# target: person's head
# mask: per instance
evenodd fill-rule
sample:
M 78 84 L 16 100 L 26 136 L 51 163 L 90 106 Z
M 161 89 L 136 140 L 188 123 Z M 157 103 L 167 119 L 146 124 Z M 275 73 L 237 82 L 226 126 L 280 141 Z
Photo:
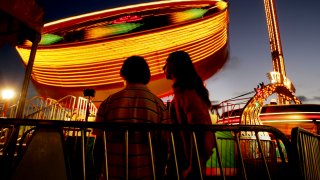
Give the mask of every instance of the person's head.
M 137 83 L 148 84 L 150 80 L 150 70 L 148 65 L 144 58 L 140 56 L 131 56 L 125 60 L 120 71 L 120 75 L 129 83 Z
M 165 64 L 164 69 L 166 74 L 166 78 L 169 79 L 184 79 L 184 78 L 187 74 L 191 73 L 194 75 L 196 72 L 191 60 L 189 54 L 183 51 L 177 51 L 170 53 L 166 61 L 166 66 Z
M 209 95 L 207 90 L 205 87 L 201 78 L 198 74 L 196 70 L 188 53 L 184 51 L 176 51 L 171 53 L 170 53 L 163 68 L 167 79 L 173 79 L 174 81 L 173 87 L 178 89 L 181 90 L 188 89 L 192 89 L 196 90 L 197 94 L 209 105 L 211 105 L 211 103 L 209 99 Z

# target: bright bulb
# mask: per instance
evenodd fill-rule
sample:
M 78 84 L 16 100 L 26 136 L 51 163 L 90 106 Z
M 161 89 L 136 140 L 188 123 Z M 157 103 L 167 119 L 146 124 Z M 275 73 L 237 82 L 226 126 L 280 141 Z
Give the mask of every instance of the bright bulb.
M 3 92 L 1 94 L 3 99 L 8 99 L 6 100 L 11 99 L 13 98 L 15 93 L 14 92 L 14 91 L 10 89 L 6 89 L 1 91 Z

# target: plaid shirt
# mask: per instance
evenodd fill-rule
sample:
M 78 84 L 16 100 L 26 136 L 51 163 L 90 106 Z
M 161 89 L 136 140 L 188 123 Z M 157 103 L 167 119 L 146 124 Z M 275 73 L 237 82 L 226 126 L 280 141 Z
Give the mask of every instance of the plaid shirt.
M 163 102 L 148 89 L 146 85 L 140 84 L 127 84 L 127 86 L 122 90 L 110 96 L 101 104 L 97 113 L 96 122 L 123 122 L 146 123 L 162 123 L 168 120 L 169 117 L 167 109 Z M 150 150 L 146 133 L 130 132 L 129 135 L 129 179 L 152 179 L 152 167 L 150 154 Z M 107 154 L 108 152 L 108 157 L 109 179 L 125 179 L 125 149 L 124 132 L 113 132 L 107 135 L 108 147 Z

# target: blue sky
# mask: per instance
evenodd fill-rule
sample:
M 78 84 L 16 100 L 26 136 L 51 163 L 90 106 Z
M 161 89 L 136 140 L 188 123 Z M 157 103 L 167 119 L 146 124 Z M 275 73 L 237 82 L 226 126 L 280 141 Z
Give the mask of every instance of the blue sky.
M 228 99 L 245 93 L 251 91 L 261 82 L 270 83 L 265 74 L 273 70 L 268 37 L 266 21 L 264 10 L 263 0 L 230 0 L 230 58 L 228 62 L 220 72 L 206 81 L 211 96 L 211 100 L 220 101 Z M 276 5 L 285 64 L 288 78 L 293 82 L 296 88 L 296 94 L 304 104 L 311 103 L 320 103 L 320 83 L 318 79 L 320 76 L 319 66 L 320 67 L 319 55 L 320 49 L 320 22 L 320 1 L 308 0 L 301 1 L 295 0 L 276 0 Z
M 263 0 L 229 0 L 230 16 L 230 30 L 229 34 L 230 52 L 230 58 L 222 70 L 212 77 L 205 81 L 210 92 L 210 100 L 219 102 L 251 91 L 261 82 L 270 83 L 265 74 L 273 70 L 265 16 L 263 4 Z M 320 84 L 318 79 L 320 76 L 320 63 L 319 59 L 320 47 L 320 10 L 320 1 L 312 0 L 306 0 L 302 1 L 294 0 L 276 0 L 276 5 L 285 64 L 288 78 L 293 82 L 296 88 L 296 94 L 304 104 L 311 103 L 315 103 L 320 104 Z M 85 1 L 72 0 L 64 1 L 49 1 L 41 0 L 48 6 L 53 7 L 47 10 L 45 19 L 48 21 L 74 15 L 80 12 L 87 12 L 104 9 L 113 5 L 108 1 L 97 0 Z M 17 90 L 21 90 L 24 74 L 24 69 L 15 50 L 7 45 L 0 48 L 1 67 L 0 68 L 0 86 L 3 87 L 8 84 Z M 31 85 L 29 92 L 29 97 L 36 95 Z M 63 15 L 61 12 L 60 6 L 64 7 Z M 129 1 L 116 1 L 121 4 Z

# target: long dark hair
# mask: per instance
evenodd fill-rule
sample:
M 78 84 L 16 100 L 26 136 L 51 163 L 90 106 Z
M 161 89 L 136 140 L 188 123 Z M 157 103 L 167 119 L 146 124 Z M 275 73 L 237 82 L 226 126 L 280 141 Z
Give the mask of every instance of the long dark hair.
M 173 75 L 176 79 L 175 83 L 173 84 L 173 88 L 176 89 L 182 90 L 187 89 L 194 89 L 197 93 L 210 108 L 211 106 L 211 102 L 209 98 L 209 93 L 204 84 L 201 78 L 198 74 L 196 70 L 188 53 L 184 51 L 176 51 L 171 53 L 170 53 L 168 58 L 167 60 L 167 64 L 169 73 Z

